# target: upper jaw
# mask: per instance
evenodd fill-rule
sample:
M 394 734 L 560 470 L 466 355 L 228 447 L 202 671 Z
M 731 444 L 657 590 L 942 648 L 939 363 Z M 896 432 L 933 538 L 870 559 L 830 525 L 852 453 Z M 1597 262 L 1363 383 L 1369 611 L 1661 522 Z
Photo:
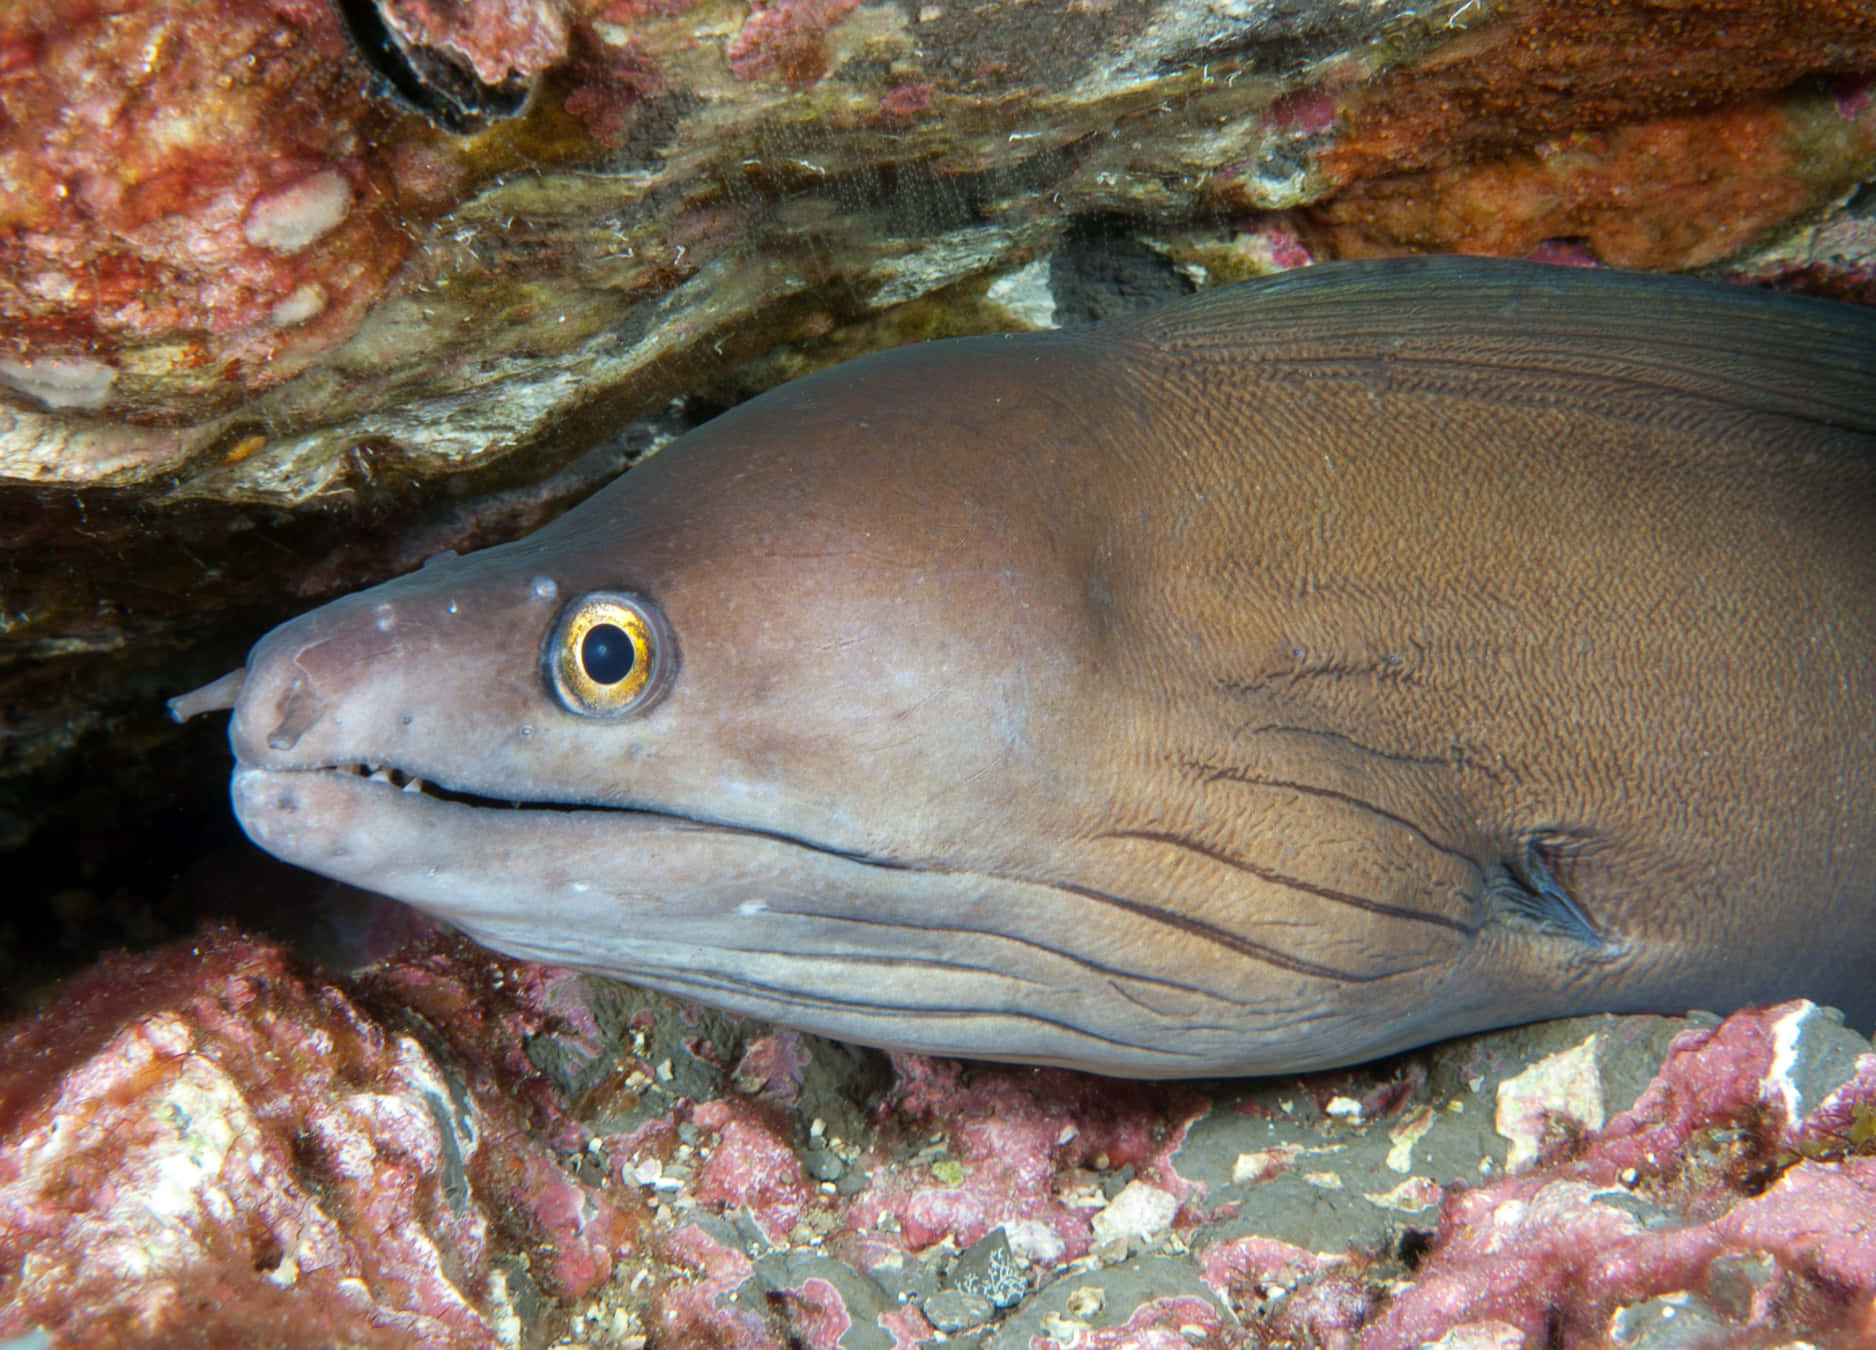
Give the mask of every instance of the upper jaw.
M 366 760 L 307 767 L 303 769 L 279 769 L 280 772 L 306 772 L 343 774 L 377 783 L 408 793 L 423 793 L 428 791 L 435 796 L 438 785 L 428 783 L 420 777 L 395 766 L 377 761 Z
M 657 811 L 613 806 L 603 803 L 493 795 L 473 790 L 456 788 L 436 778 L 427 778 L 388 762 L 370 758 L 304 764 L 252 763 L 237 758 L 236 773 L 249 775 L 253 781 L 304 782 L 317 779 L 334 780 L 356 792 L 397 792 L 404 797 L 478 811 L 633 811 L 638 814 L 665 814 Z
M 473 812 L 511 822 L 528 815 L 557 817 L 584 816 L 596 823 L 608 819 L 633 830 L 668 828 L 688 835 L 715 834 L 768 842 L 783 848 L 897 870 L 907 865 L 889 857 L 865 854 L 786 832 L 653 803 L 493 797 L 417 777 L 393 766 L 369 761 L 298 767 L 236 763 L 236 811 L 250 835 L 271 851 L 278 852 L 268 818 L 301 814 L 310 790 L 320 802 L 345 802 L 348 816 L 354 810 L 371 816 L 394 804 L 399 812 L 437 812 L 460 820 L 460 812 Z M 262 794 L 263 787 L 275 789 L 272 799 Z M 289 860 L 317 867 L 298 857 Z

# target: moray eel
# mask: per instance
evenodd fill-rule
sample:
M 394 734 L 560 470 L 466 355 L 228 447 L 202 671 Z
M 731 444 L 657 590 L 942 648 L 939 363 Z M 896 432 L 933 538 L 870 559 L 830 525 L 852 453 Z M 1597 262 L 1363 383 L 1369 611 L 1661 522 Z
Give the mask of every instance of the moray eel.
M 1151 1076 L 1278 1073 L 1344 1064 L 1478 1029 L 1589 1011 L 1715 1009 L 1803 994 L 1869 1020 L 1876 1002 L 1876 314 L 1844 305 L 1640 276 L 1480 260 L 1323 265 L 1079 331 L 925 343 L 868 357 L 778 388 L 689 433 L 538 533 L 341 598 L 267 634 L 239 673 L 182 702 L 181 713 L 232 703 L 233 805 L 252 840 L 285 860 L 430 910 L 504 953 L 582 968 L 859 1043 Z

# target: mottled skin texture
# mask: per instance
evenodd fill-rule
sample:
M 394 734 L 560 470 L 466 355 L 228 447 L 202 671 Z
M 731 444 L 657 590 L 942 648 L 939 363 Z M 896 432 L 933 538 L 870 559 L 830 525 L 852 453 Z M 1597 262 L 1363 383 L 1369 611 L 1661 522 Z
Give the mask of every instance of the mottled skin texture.
M 233 721 L 236 809 L 253 839 L 286 859 L 433 910 L 500 949 L 601 971 L 861 1042 L 1153 1075 L 1286 1071 L 1348 1062 L 1478 1028 L 1600 1009 L 1719 1008 L 1802 993 L 1870 1019 L 1876 910 L 1876 317 L 1845 307 L 1649 279 L 1452 260 L 1318 269 L 1079 333 L 930 344 L 869 358 L 771 392 L 689 435 L 538 534 L 353 595 L 279 628 L 254 649 Z M 563 603 L 587 590 L 625 588 L 659 604 L 681 653 L 670 693 L 643 715 L 598 722 L 560 708 L 541 677 L 542 643 Z M 329 769 L 381 763 L 487 802 L 443 801 Z

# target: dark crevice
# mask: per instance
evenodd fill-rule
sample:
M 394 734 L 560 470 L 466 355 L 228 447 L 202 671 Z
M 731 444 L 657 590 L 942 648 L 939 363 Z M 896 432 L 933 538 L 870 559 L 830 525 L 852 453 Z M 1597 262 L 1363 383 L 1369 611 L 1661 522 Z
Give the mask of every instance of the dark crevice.
M 451 133 L 472 132 L 490 120 L 515 115 L 525 106 L 531 83 L 515 76 L 494 85 L 484 83 L 461 57 L 449 50 L 412 44 L 388 25 L 375 0 L 334 0 L 335 8 L 359 55 L 399 100 Z

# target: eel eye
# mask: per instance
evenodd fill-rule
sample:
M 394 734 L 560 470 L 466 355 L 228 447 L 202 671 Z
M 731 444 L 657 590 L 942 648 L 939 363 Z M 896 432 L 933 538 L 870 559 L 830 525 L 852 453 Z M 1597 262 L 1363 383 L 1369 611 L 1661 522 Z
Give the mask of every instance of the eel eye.
M 665 691 L 675 670 L 675 647 L 661 613 L 645 598 L 625 592 L 590 592 L 571 601 L 562 611 L 549 634 L 542 656 L 546 678 L 560 703 L 570 711 L 588 717 L 619 717 L 644 711 Z

